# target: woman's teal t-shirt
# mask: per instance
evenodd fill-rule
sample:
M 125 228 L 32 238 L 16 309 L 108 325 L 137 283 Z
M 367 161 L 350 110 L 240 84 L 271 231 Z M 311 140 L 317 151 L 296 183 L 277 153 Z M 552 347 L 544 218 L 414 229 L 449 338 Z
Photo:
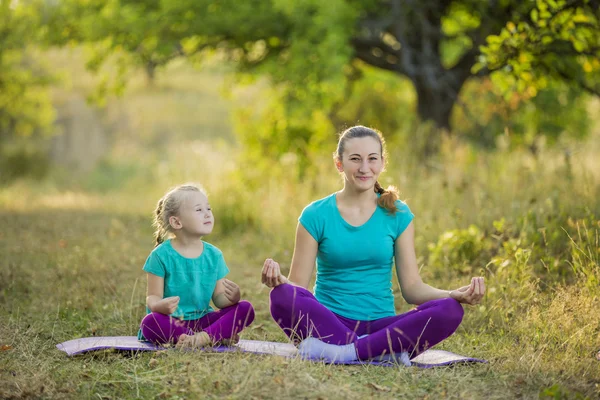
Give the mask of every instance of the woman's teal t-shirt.
M 361 226 L 352 226 L 343 219 L 337 207 L 336 193 L 325 198 L 314 202 L 304 209 L 298 220 L 318 243 L 316 282 L 314 288 L 314 294 L 318 301 L 333 312 L 347 318 L 364 321 L 378 319 L 395 315 L 394 300 L 392 290 L 392 266 L 394 258 L 395 241 L 415 217 L 406 204 L 399 200 L 395 203 L 399 211 L 392 215 L 379 205 L 369 220 Z
M 187 258 L 178 253 L 171 245 L 171 240 L 167 240 L 155 248 L 146 260 L 143 270 L 158 276 L 164 278 L 164 298 L 179 295 L 180 299 L 177 310 L 170 315 L 175 318 L 186 320 L 192 320 L 200 318 L 214 310 L 210 305 L 211 298 L 217 281 L 225 277 L 229 272 L 222 253 L 218 248 L 204 241 L 204 250 L 198 258 Z

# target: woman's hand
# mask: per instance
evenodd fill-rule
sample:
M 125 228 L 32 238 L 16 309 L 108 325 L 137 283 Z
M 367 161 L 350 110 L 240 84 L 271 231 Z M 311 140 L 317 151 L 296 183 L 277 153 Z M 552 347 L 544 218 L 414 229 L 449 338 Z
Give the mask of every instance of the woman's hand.
M 284 276 L 281 273 L 279 264 L 275 261 L 271 259 L 266 259 L 263 266 L 261 278 L 261 282 L 267 286 L 273 288 L 281 284 L 288 283 L 288 279 Z
M 472 305 L 479 304 L 485 293 L 485 286 L 483 277 L 473 277 L 471 281 L 470 285 L 462 287 L 458 289 L 450 291 L 450 297 L 462 303 L 468 304 Z
M 180 299 L 179 295 L 170 297 L 164 298 L 152 304 L 151 311 L 160 313 L 161 314 L 169 315 L 175 312 L 178 306 Z
M 224 294 L 226 298 L 231 304 L 232 305 L 236 304 L 240 301 L 241 295 L 240 289 L 238 285 L 232 281 L 225 279 L 224 278 L 223 283 L 225 289 Z

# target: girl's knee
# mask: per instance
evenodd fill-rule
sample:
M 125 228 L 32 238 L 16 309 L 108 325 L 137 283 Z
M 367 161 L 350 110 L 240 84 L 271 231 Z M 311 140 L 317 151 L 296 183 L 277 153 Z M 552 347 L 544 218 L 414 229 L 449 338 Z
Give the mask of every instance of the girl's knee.
M 140 329 L 144 337 L 151 342 L 159 344 L 163 344 L 169 341 L 170 337 L 165 337 L 165 332 L 161 325 L 166 325 L 164 319 L 169 317 L 159 313 L 152 312 L 146 315 L 142 320 L 140 324 Z
M 161 320 L 163 320 L 166 316 L 167 318 L 169 317 L 162 314 L 154 312 L 152 312 L 143 317 L 140 326 L 143 329 L 144 326 L 153 326 L 159 324 Z
M 243 315 L 246 315 L 246 319 L 249 320 L 253 320 L 255 314 L 253 305 L 248 301 L 244 300 L 242 300 L 237 304 L 238 308 Z

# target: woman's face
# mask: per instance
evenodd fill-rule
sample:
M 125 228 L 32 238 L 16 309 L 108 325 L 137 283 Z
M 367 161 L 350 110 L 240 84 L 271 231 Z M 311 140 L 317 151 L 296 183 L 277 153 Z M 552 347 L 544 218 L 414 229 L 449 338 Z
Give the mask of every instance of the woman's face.
M 368 190 L 372 190 L 384 166 L 384 162 L 381 145 L 377 139 L 370 137 L 363 137 L 346 140 L 344 152 L 341 160 L 336 160 L 336 166 L 340 172 L 344 174 L 346 185 L 350 185 L 360 191 Z

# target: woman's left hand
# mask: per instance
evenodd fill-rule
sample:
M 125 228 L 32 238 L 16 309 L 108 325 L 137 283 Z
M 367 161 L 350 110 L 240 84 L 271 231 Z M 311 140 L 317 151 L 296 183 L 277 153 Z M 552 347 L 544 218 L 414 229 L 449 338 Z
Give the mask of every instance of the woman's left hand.
M 223 283 L 225 290 L 224 294 L 226 298 L 230 301 L 232 305 L 236 304 L 240 301 L 241 295 L 240 289 L 238 285 L 232 281 L 231 281 L 227 279 L 223 279 Z
M 473 277 L 471 281 L 470 285 L 462 287 L 458 289 L 450 291 L 450 297 L 462 303 L 473 305 L 480 303 L 485 293 L 485 286 L 483 277 Z

